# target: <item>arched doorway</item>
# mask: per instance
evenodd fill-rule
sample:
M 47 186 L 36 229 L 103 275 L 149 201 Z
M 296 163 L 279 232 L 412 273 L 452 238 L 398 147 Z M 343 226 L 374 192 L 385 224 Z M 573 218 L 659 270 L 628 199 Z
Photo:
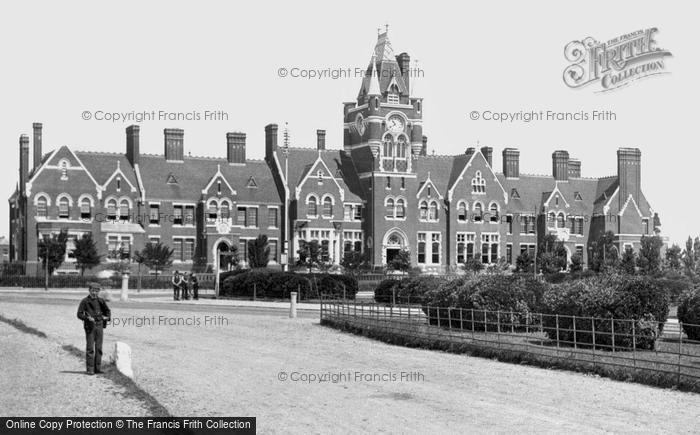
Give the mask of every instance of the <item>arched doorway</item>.
M 231 249 L 231 242 L 228 240 L 223 238 L 216 241 L 213 246 L 213 253 L 212 251 L 216 271 L 220 273 L 231 269 L 230 264 L 231 264 L 230 259 L 233 253 Z
M 393 260 L 399 252 L 407 248 L 407 237 L 400 229 L 396 228 L 388 231 L 385 236 L 383 242 L 382 256 L 383 264 L 387 264 Z

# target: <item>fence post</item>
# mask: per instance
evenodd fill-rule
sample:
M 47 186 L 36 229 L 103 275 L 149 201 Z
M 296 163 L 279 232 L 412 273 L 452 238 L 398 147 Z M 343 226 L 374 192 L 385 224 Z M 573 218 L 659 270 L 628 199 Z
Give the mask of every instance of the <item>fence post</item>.
M 611 337 L 612 351 L 614 354 L 615 350 L 615 333 L 614 322 L 614 318 L 611 318 Z
M 678 358 L 678 367 L 677 382 L 677 386 L 680 386 L 681 378 L 681 374 L 682 352 L 682 344 L 683 326 L 683 322 L 679 321 L 679 337 Z
M 440 315 L 439 306 L 437 309 L 437 323 L 438 327 L 442 326 L 440 324 Z
M 448 306 L 447 311 L 448 309 L 448 324 L 449 334 L 451 338 L 452 327 L 451 329 L 451 310 Z
M 595 367 L 595 354 L 596 350 L 595 329 L 595 318 L 591 316 L 591 322 L 592 322 L 591 326 L 592 334 L 592 342 L 593 346 L 592 350 L 592 354 L 594 369 Z
M 636 367 L 636 321 L 632 319 L 632 331 L 633 361 L 633 365 L 635 369 Z
M 485 333 L 488 332 L 487 329 L 487 319 L 486 321 L 487 316 L 487 312 L 484 308 L 484 331 Z
M 574 348 L 577 349 L 577 337 L 576 320 L 576 316 L 572 316 L 573 320 L 573 335 L 574 339 L 573 340 L 574 344 Z
M 290 312 L 289 317 L 292 318 L 296 318 L 297 316 L 297 293 L 295 292 L 291 292 L 290 297 Z
M 253 300 L 253 301 L 257 301 L 256 300 L 257 285 L 258 284 L 254 283 Z
M 512 310 L 510 312 L 511 333 L 512 335 L 514 332 L 514 316 Z
M 543 315 L 544 314 L 540 313 L 540 330 L 541 346 L 543 346 L 543 334 L 544 336 L 543 327 Z
M 464 337 L 463 336 L 463 308 L 460 307 L 460 338 Z
M 555 324 L 556 332 L 556 342 L 557 348 L 558 350 L 560 346 L 560 342 L 559 323 L 559 316 L 557 313 L 555 316 L 556 326 Z
M 474 312 L 473 308 L 471 309 L 470 310 L 470 319 L 472 336 L 472 340 L 476 339 L 475 338 L 475 327 L 474 316 Z
M 342 283 L 343 291 L 343 299 L 346 300 L 347 300 L 346 291 L 346 287 L 344 283 Z

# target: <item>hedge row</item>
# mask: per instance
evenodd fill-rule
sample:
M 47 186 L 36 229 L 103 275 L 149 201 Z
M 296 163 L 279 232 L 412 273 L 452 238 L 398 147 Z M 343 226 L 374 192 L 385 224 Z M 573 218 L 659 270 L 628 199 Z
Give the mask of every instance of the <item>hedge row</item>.
M 322 296 L 354 298 L 358 290 L 357 279 L 344 275 L 320 274 L 301 274 L 264 269 L 255 269 L 228 275 L 223 280 L 219 296 L 228 297 L 254 297 L 262 299 L 288 299 L 291 292 L 298 292 L 298 300 L 316 299 Z
M 669 311 L 669 298 L 663 286 L 664 281 L 644 276 L 614 275 L 602 275 L 574 280 L 566 279 L 554 284 L 526 275 L 485 274 L 448 280 L 424 277 L 406 279 L 401 281 L 387 280 L 380 283 L 375 293 L 376 302 L 391 302 L 394 294 L 399 296 L 398 301 L 404 302 L 400 296 L 410 294 L 412 300 L 421 303 L 430 324 L 467 330 L 488 331 L 525 331 L 534 326 L 541 327 L 550 338 L 565 342 L 608 348 L 614 343 L 617 348 L 653 349 L 656 340 L 661 334 Z M 688 303 L 688 312 L 697 312 L 700 321 L 700 296 Z M 635 320 L 611 322 L 612 318 Z
M 87 288 L 90 282 L 99 282 L 103 287 L 115 289 L 121 288 L 122 280 L 120 276 L 99 279 L 93 276 L 67 275 L 54 275 L 49 277 L 48 288 Z M 44 288 L 45 283 L 45 277 L 41 276 L 5 275 L 0 278 L 0 287 Z M 142 276 L 140 289 L 167 289 L 172 287 L 171 280 L 171 276 L 167 275 L 157 277 L 151 276 Z M 129 280 L 129 289 L 137 289 L 139 285 L 139 277 L 135 275 L 130 275 Z M 213 289 L 214 281 L 199 281 L 199 289 Z
M 682 322 L 683 330 L 690 340 L 700 340 L 700 288 L 695 288 L 695 289 L 686 293 L 681 297 L 677 312 L 679 321 Z

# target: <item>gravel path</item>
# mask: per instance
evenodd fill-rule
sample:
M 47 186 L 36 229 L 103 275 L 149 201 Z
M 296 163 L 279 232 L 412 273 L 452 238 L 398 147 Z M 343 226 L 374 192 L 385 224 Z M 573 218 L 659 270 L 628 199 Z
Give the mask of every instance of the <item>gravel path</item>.
M 313 319 L 290 320 L 284 316 L 226 314 L 228 324 L 191 326 L 117 326 L 106 329 L 105 348 L 109 348 L 116 339 L 132 345 L 136 383 L 153 396 L 174 416 L 257 416 L 260 433 L 352 433 L 368 431 L 381 433 L 552 432 L 600 433 L 604 432 L 693 433 L 700 415 L 700 395 L 660 389 L 585 375 L 503 363 L 479 358 L 393 346 L 322 327 Z M 82 334 L 73 307 L 10 303 L 2 303 L 0 314 L 26 319 L 43 318 L 38 322 L 26 322 L 65 343 L 81 346 Z M 158 316 L 205 321 L 206 312 L 192 312 L 119 309 L 112 315 L 126 320 L 132 316 Z M 306 374 L 345 374 L 341 382 L 307 383 L 289 380 L 279 381 L 280 372 Z M 410 382 L 355 379 L 355 372 L 368 376 L 418 372 L 421 376 Z
M 116 384 L 107 376 L 89 376 L 85 374 L 84 360 L 66 351 L 57 343 L 19 330 L 4 322 L 0 322 L 0 364 L 2 368 L 0 381 L 0 416 L 145 416 L 150 414 L 150 408 L 131 394 L 129 388 Z

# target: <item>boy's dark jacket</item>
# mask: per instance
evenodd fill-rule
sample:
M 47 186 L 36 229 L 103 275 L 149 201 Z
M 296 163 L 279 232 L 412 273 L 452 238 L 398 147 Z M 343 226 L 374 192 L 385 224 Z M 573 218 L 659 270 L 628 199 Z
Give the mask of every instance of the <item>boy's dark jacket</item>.
M 83 320 L 85 329 L 92 329 L 92 324 L 88 319 L 88 317 L 92 317 L 96 322 L 101 322 L 103 327 L 106 327 L 107 323 L 111 317 L 111 312 L 105 300 L 98 297 L 93 299 L 89 296 L 81 300 L 78 310 L 77 315 L 79 319 Z

